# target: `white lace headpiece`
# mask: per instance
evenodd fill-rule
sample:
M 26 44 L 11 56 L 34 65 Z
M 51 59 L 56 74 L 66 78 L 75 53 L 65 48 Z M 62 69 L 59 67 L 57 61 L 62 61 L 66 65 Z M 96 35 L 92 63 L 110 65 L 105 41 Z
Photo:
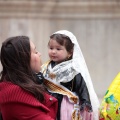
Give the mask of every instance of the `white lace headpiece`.
M 99 101 L 95 92 L 93 86 L 89 72 L 85 62 L 85 60 L 82 53 L 79 45 L 75 36 L 70 32 L 66 30 L 61 30 L 54 33 L 55 34 L 63 34 L 69 37 L 72 42 L 74 45 L 73 56 L 73 60 L 72 64 L 74 69 L 82 75 L 85 81 L 90 95 L 90 99 L 92 104 L 93 111 L 96 112 L 95 115 L 96 113 L 95 120 L 99 119 L 98 118 L 98 112 L 97 114 L 99 106 Z

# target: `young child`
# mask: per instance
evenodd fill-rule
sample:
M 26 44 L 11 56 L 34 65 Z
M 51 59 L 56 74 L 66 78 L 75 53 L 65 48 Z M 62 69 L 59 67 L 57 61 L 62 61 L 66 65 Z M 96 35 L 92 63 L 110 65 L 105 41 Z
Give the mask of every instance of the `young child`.
M 50 59 L 47 63 L 43 64 L 42 69 L 43 74 L 46 80 L 44 82 L 49 92 L 58 99 L 59 103 L 59 107 L 57 116 L 57 120 L 98 120 L 98 114 L 99 102 L 93 87 L 89 73 L 83 56 L 76 38 L 72 33 L 66 30 L 62 30 L 56 32 L 50 36 L 50 39 L 48 45 L 48 52 Z

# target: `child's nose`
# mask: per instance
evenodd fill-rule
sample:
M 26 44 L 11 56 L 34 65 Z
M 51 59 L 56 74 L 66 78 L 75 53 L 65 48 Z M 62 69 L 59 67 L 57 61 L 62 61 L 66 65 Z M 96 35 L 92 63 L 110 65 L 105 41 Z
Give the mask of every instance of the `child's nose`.
M 52 49 L 52 53 L 56 53 L 56 52 L 55 48 L 53 51 Z

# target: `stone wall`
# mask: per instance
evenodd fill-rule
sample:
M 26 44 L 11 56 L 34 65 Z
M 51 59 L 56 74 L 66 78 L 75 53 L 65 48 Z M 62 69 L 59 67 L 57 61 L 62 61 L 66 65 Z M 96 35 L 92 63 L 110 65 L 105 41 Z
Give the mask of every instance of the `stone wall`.
M 37 48 L 42 54 L 42 59 L 44 63 L 48 59 L 47 50 L 47 45 L 49 38 L 50 34 L 58 30 L 62 29 L 66 29 L 74 33 L 78 40 L 80 46 L 82 50 L 92 78 L 94 87 L 97 94 L 100 98 L 104 95 L 108 87 L 113 79 L 117 74 L 120 70 L 119 66 L 120 66 L 119 48 L 120 40 L 120 2 L 117 0 L 100 0 L 102 1 L 94 0 L 38 0 L 0 0 L 0 46 L 2 41 L 4 41 L 7 37 L 19 35 L 28 35 L 35 44 Z

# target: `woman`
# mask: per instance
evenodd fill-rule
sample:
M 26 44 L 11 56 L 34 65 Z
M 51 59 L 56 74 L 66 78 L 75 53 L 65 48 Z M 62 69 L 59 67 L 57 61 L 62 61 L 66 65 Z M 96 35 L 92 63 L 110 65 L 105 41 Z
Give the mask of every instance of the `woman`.
M 46 93 L 42 84 L 39 84 L 35 73 L 39 72 L 41 68 L 41 63 L 40 54 L 36 49 L 35 45 L 30 41 L 28 37 L 24 36 L 15 36 L 17 37 L 12 37 L 8 39 L 2 43 L 1 52 L 0 58 L 3 69 L 1 73 L 0 88 L 0 111 L 2 114 L 3 120 L 13 120 L 17 119 L 18 120 L 55 120 L 56 118 L 57 106 L 57 100 L 53 97 Z

